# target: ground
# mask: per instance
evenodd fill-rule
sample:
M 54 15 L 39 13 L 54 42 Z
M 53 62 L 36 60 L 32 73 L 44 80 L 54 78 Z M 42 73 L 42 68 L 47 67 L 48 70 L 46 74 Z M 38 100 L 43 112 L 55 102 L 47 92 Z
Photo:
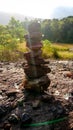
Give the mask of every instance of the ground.
M 5 126 L 5 122 L 10 123 L 11 125 L 11 129 L 14 130 L 24 130 L 22 129 L 29 130 L 65 130 L 72 130 L 73 128 L 73 61 L 66 61 L 50 60 L 50 63 L 47 65 L 51 68 L 51 72 L 48 75 L 51 81 L 51 83 L 49 87 L 48 86 L 48 90 L 43 93 L 39 94 L 34 93 L 30 93 L 26 91 L 22 87 L 20 88 L 22 81 L 23 80 L 25 76 L 22 66 L 22 61 L 21 61 L 14 63 L 4 62 L 0 62 L 0 116 L 1 114 L 0 123 L 0 130 L 3 130 Z M 32 120 L 31 124 L 45 122 L 58 119 L 63 119 L 61 121 L 52 123 L 52 124 L 45 123 L 45 125 L 35 126 L 30 126 L 25 128 L 21 128 L 21 117 L 22 113 L 28 113 L 28 114 Z M 8 121 L 9 118 L 12 113 L 18 115 L 19 117 L 18 122 L 14 124 L 14 123 Z

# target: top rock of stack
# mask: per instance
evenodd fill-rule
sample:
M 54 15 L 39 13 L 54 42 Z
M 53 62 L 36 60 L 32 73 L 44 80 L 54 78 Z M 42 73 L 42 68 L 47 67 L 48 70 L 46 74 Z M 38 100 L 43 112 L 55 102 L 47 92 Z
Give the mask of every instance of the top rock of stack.
M 33 23 L 29 24 L 28 29 L 29 33 L 36 32 L 40 32 L 41 34 L 41 27 L 40 23 L 36 22 L 31 22 Z

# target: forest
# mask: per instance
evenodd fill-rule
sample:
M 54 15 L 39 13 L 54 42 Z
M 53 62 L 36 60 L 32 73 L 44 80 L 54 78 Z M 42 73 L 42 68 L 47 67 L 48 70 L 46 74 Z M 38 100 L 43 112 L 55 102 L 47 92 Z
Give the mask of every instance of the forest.
M 35 19 L 35 20 L 40 22 L 41 23 L 41 27 L 43 36 L 43 40 L 47 39 L 48 40 L 52 42 L 63 43 L 73 43 L 73 16 L 70 16 L 65 18 L 58 20 L 60 19 L 47 19 L 43 20 L 39 19 Z M 16 18 L 11 17 L 10 21 L 9 21 L 8 25 L 0 25 L 0 44 L 6 44 L 10 42 L 17 42 L 19 38 L 20 42 L 22 42 L 24 39 L 24 34 L 27 33 L 28 29 L 28 24 L 34 20 L 30 20 L 27 18 L 25 18 L 24 22 L 19 22 L 21 21 L 14 19 Z
M 53 42 L 69 43 L 73 43 L 73 16 L 69 16 L 69 17 L 61 19 L 61 20 L 56 19 L 50 20 L 45 20 L 41 23 L 42 25 L 42 32 L 44 35 L 44 39 L 47 39 L 52 41 Z

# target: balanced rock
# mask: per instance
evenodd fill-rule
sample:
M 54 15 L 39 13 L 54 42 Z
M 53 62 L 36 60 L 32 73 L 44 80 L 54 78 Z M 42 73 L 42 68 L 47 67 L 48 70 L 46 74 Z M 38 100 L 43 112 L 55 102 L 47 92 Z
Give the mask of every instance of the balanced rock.
M 46 88 L 49 87 L 50 83 L 50 78 L 49 80 L 48 76 L 42 76 L 44 77 L 37 78 L 33 80 L 32 78 L 32 80 L 28 80 L 27 84 L 24 86 L 25 88 L 29 90 L 33 90 L 38 92 L 44 90 L 48 89 Z
M 30 51 L 25 53 L 24 54 L 25 60 L 26 58 L 26 62 L 23 66 L 24 71 L 26 76 L 27 83 L 24 84 L 24 87 L 27 89 L 33 90 L 33 89 L 37 91 L 38 90 L 40 91 L 45 89 L 45 90 L 49 87 L 50 83 L 50 80 L 48 76 L 47 77 L 47 73 L 49 73 L 51 71 L 49 67 L 46 65 L 45 65 L 47 62 L 46 63 L 42 57 L 42 52 L 41 48 L 43 47 L 42 41 L 41 43 L 42 38 L 41 27 L 40 23 L 36 22 L 31 22 L 33 23 L 29 24 L 28 29 L 28 34 L 24 36 L 26 41 L 26 47 L 28 47 Z

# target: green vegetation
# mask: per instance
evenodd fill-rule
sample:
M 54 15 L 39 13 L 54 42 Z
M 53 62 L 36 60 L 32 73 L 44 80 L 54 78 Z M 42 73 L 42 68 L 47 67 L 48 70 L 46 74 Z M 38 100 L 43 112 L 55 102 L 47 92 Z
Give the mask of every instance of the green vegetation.
M 42 50 L 44 59 L 45 58 L 60 59 L 73 59 L 73 51 L 70 51 L 70 48 L 73 48 L 73 45 L 69 44 L 66 46 L 66 44 L 62 44 L 62 45 L 52 43 L 47 40 L 44 40 L 43 43 L 43 47 Z M 3 61 L 17 61 L 18 59 L 22 59 L 23 57 L 23 53 L 29 50 L 26 48 L 26 43 L 24 42 L 22 43 L 14 44 L 10 44 L 6 46 L 0 45 L 0 60 Z M 18 46 L 15 46 L 16 45 Z
M 49 58 L 62 59 L 73 59 L 73 51 L 69 50 L 73 48 L 73 45 L 71 44 L 58 44 L 57 42 L 57 44 L 49 42 L 48 40 L 44 40 L 43 42 L 43 46 L 42 51 L 43 51 L 43 55 L 45 58 Z
M 43 53 L 43 57 L 47 58 L 64 59 L 73 59 L 73 27 L 73 16 L 71 16 L 60 20 L 56 19 L 50 20 L 39 20 L 41 24 L 42 32 L 44 36 L 42 41 L 43 45 L 42 51 Z M 0 25 L 0 60 L 3 61 L 15 61 L 19 59 L 23 58 L 23 53 L 29 50 L 26 47 L 25 39 L 24 38 L 24 33 L 25 35 L 28 31 L 28 24 L 33 21 L 31 20 L 25 19 L 25 21 L 23 22 L 18 21 L 20 20 L 14 20 L 16 19 L 12 17 L 8 24 L 9 25 Z M 70 44 L 65 44 L 68 43 Z
M 49 20 L 51 19 L 45 20 L 44 19 L 41 23 L 42 28 L 42 32 L 44 35 L 43 40 L 47 39 L 53 42 L 68 43 L 73 43 L 73 16 L 69 16 L 69 17 L 61 19 L 62 20 L 55 19 Z
M 9 20 L 9 24 L 4 26 L 2 25 L 0 25 L 0 60 L 3 61 L 7 61 L 5 60 L 9 61 L 9 60 L 13 61 L 18 59 L 22 57 L 22 55 L 20 54 L 22 54 L 20 50 L 19 52 L 19 45 L 18 44 L 22 42 L 24 42 L 24 35 L 26 32 L 26 31 L 23 26 L 21 22 L 18 20 L 16 20 L 12 17 L 10 21 Z

